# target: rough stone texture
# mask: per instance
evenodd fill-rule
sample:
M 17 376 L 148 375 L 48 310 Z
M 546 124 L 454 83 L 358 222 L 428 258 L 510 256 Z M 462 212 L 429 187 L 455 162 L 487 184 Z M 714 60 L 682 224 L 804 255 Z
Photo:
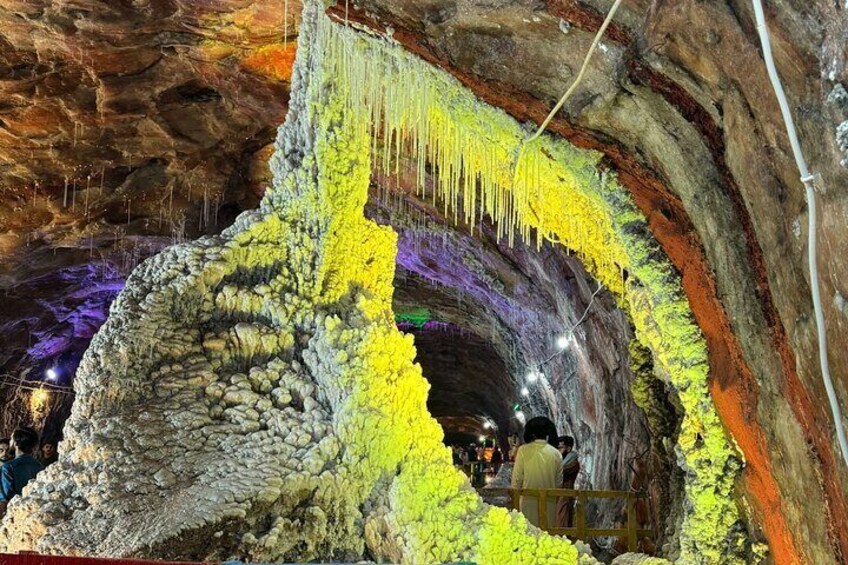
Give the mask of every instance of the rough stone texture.
M 817 375 L 814 333 L 803 260 L 803 195 L 757 47 L 750 9 L 745 3 L 670 3 L 651 6 L 628 2 L 601 53 L 594 61 L 585 85 L 550 129 L 581 145 L 604 151 L 651 220 L 653 231 L 683 274 L 690 300 L 710 343 L 715 380 L 713 389 L 725 420 L 748 458 L 747 485 L 778 560 L 843 561 L 846 550 L 845 470 L 834 453 L 833 425 L 824 401 L 824 392 Z M 541 121 L 548 106 L 566 87 L 570 68 L 576 68 L 602 16 L 592 5 L 550 1 L 542 11 L 536 4 L 486 4 L 443 2 L 397 5 L 375 0 L 353 18 L 381 32 L 386 25 L 402 44 L 457 76 L 483 98 L 522 119 Z M 845 245 L 840 222 L 845 213 L 845 171 L 840 167 L 835 132 L 844 110 L 825 105 L 825 96 L 845 74 L 843 34 L 847 24 L 843 7 L 822 2 L 799 6 L 783 1 L 772 11 L 780 66 L 795 106 L 805 112 L 801 133 L 814 169 L 822 173 L 828 192 L 821 197 L 822 264 L 825 296 L 836 294 L 842 275 L 840 246 Z M 833 369 L 839 375 L 845 360 L 836 350 L 845 330 L 844 313 L 833 307 L 828 313 Z M 560 57 L 544 67 L 557 72 L 537 73 L 511 61 L 534 62 Z M 813 496 L 826 511 L 810 518 L 804 510 Z M 820 89 L 806 88 L 802 77 L 823 77 Z M 576 24 L 564 35 L 556 16 Z M 698 256 L 705 258 L 709 269 L 700 268 Z M 545 81 L 554 75 L 556 87 Z M 792 236 L 792 218 L 798 227 Z
M 5 337 L 0 370 L 15 371 L 53 361 L 56 357 L 37 357 L 28 351 L 32 340 L 55 331 L 51 310 L 61 306 L 76 289 L 56 272 L 52 296 L 43 296 L 42 309 L 21 296 L 51 269 L 83 268 L 106 259 L 116 263 L 125 277 L 142 259 L 169 244 L 221 231 L 242 210 L 255 208 L 268 180 L 267 163 L 276 129 L 285 115 L 299 1 L 288 1 L 290 16 L 284 17 L 282 2 L 221 1 L 202 3 L 173 0 L 142 2 L 14 0 L 0 3 L 0 286 L 7 293 L 3 326 L 29 320 L 29 331 Z M 80 355 L 86 343 L 73 345 L 66 351 Z
M 461 473 L 453 469 L 438 426 L 425 409 L 427 385 L 413 361 L 412 340 L 394 328 L 391 303 L 396 235 L 362 217 L 368 185 L 367 137 L 342 111 L 333 76 L 327 76 L 315 27 L 322 16 L 313 6 L 304 25 L 310 30 L 298 68 L 301 89 L 277 144 L 275 185 L 258 212 L 245 214 L 225 234 L 170 248 L 136 268 L 85 356 L 77 381 L 78 393 L 61 458 L 12 502 L 0 532 L 0 542 L 6 552 L 29 548 L 66 554 L 168 556 L 211 559 L 233 556 L 258 560 L 357 559 L 367 550 L 377 559 L 418 563 L 469 559 L 493 565 L 514 557 L 521 561 L 588 565 L 595 562 L 565 540 L 542 535 L 519 514 L 483 505 Z
M 809 563 L 844 563 L 846 552 L 845 472 L 834 457 L 832 426 L 815 366 L 814 335 L 804 267 L 805 216 L 801 190 L 759 56 L 749 2 L 652 2 L 627 0 L 609 37 L 606 53 L 595 59 L 587 85 L 550 129 L 581 145 L 601 148 L 650 219 L 651 228 L 681 272 L 694 311 L 710 343 L 715 380 L 713 390 L 723 416 L 749 460 L 745 476 L 753 511 L 760 514 L 778 561 L 790 562 L 794 555 Z M 522 119 L 539 121 L 575 70 L 609 1 L 479 2 L 438 0 L 423 2 L 364 2 L 371 14 L 378 14 L 407 46 L 422 49 L 449 72 L 466 77 L 474 90 Z M 802 142 L 828 190 L 822 197 L 820 249 L 833 366 L 841 399 L 845 397 L 848 356 L 841 347 L 848 327 L 845 281 L 846 172 L 837 130 L 848 116 L 838 88 L 846 83 L 844 40 L 847 15 L 841 2 L 768 1 L 777 59 L 801 127 Z M 17 122 L 21 127 L 49 125 L 48 137 L 55 140 L 52 159 L 48 141 L 27 145 L 20 141 L 41 136 L 39 132 L 2 133 L 4 159 L 14 154 L 13 176 L 3 178 L 3 266 L 8 272 L 5 289 L 23 283 L 21 263 L 45 264 L 51 247 L 67 245 L 86 250 L 87 239 L 73 235 L 85 204 L 62 210 L 63 178 L 81 161 L 74 155 L 72 122 L 59 127 L 50 111 Z M 75 86 L 107 51 L 101 42 L 74 66 L 63 52 L 70 26 L 50 25 L 33 2 L 4 2 L 2 34 L 16 34 L 1 53 L 13 53 L 5 70 L 4 93 L 32 92 L 28 77 L 46 75 L 43 99 L 71 108 L 80 95 Z M 121 18 L 87 27 L 108 26 L 128 45 L 159 36 L 128 33 L 160 3 L 125 8 Z M 197 81 L 205 85 L 204 66 L 179 63 L 189 55 L 165 52 L 173 61 L 172 86 Z M 183 3 L 163 21 L 154 18 L 146 29 L 190 29 L 197 3 Z M 202 192 L 194 189 L 194 200 L 175 198 L 174 211 L 185 211 L 189 235 L 196 235 Z M 110 142 L 89 146 L 82 161 L 97 171 L 116 158 Z M 156 133 L 134 127 L 146 118 L 129 111 L 119 114 L 131 126 L 115 146 L 129 146 Z M 131 106 L 157 89 L 128 75 L 120 96 Z M 114 241 L 115 224 L 125 223 L 124 192 L 115 197 L 112 218 L 95 242 Z M 279 107 L 266 100 L 252 116 L 254 131 L 278 124 Z M 146 214 L 155 221 L 130 223 L 136 234 L 170 234 L 170 226 L 157 228 L 158 206 Z M 97 107 L 79 106 L 80 122 L 87 124 L 79 138 L 96 135 Z M 42 176 L 50 178 L 53 205 L 42 204 L 31 188 Z M 228 7 L 246 8 L 248 3 L 216 3 L 222 10 L 202 23 L 217 26 L 225 21 Z M 132 166 L 159 157 L 164 143 L 145 145 Z M 27 346 L 22 337 L 3 342 L 15 351 L 7 367 L 15 367 Z M 68 14 L 55 21 L 83 25 L 101 11 Z M 30 32 L 46 47 L 38 66 L 27 45 Z M 221 139 L 233 141 L 225 163 L 242 154 L 229 130 L 218 130 Z M 47 308 L 32 322 L 48 333 L 53 319 Z M 209 195 L 225 190 L 230 176 L 215 174 Z M 85 261 L 75 254 L 61 255 L 56 270 Z M 235 87 L 219 102 L 237 112 Z M 153 182 L 129 186 L 140 202 Z M 223 72 L 221 82 L 238 85 L 242 75 Z M 61 304 L 68 289 L 58 283 L 52 303 Z M 15 321 L 25 316 L 17 306 L 2 313 Z M 243 93 L 262 91 L 268 83 L 261 80 Z M 115 171 L 114 187 L 124 182 L 126 171 Z M 789 528 L 782 528 L 775 516 L 787 515 Z M 15 105 L 38 96 L 11 97 Z M 255 27 L 245 26 L 241 37 L 250 38 Z M 270 6 L 278 23 L 282 6 Z M 208 170 L 209 160 L 197 159 L 197 166 Z M 223 58 L 215 68 L 232 69 Z M 154 189 L 159 202 L 165 190 Z

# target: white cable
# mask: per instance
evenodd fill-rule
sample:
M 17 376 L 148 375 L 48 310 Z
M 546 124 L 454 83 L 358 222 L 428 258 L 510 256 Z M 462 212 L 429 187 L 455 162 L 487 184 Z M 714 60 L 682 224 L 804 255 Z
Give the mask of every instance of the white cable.
M 586 318 L 596 298 L 599 293 L 603 288 L 603 284 L 598 280 L 598 288 L 592 293 L 590 301 L 579 320 L 574 324 L 568 334 L 573 336 L 574 332 L 579 325 L 581 325 Z
M 594 39 L 585 57 L 581 68 L 576 78 L 534 134 L 526 139 L 524 143 L 532 142 L 540 136 L 580 83 L 588 67 L 590 60 L 606 30 L 623 0 L 616 0 L 603 23 L 596 34 Z
M 814 176 L 810 174 L 801 149 L 796 129 L 785 93 L 775 66 L 767 25 L 761 0 L 752 0 L 765 61 L 771 83 L 778 100 L 801 179 L 805 187 L 809 218 L 808 233 L 808 254 L 811 292 L 814 307 L 818 338 L 818 345 L 821 371 L 836 429 L 837 436 L 844 462 L 848 467 L 848 440 L 842 420 L 841 411 L 830 373 L 827 351 L 826 329 L 820 293 L 817 262 L 816 233 L 817 227 L 815 193 L 813 185 Z

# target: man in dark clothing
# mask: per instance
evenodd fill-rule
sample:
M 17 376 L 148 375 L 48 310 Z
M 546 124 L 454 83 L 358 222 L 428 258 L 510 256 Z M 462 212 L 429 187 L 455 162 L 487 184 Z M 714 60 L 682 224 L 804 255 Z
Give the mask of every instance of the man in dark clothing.
M 16 458 L 4 464 L 0 470 L 0 510 L 4 514 L 7 505 L 12 498 L 21 494 L 23 489 L 44 467 L 32 456 L 39 443 L 38 434 L 30 428 L 19 428 L 13 433 L 10 446 L 15 452 Z
M 492 454 L 491 461 L 494 473 L 497 475 L 501 466 L 503 462 L 503 455 L 499 448 L 495 447 Z
M 575 488 L 576 480 L 581 468 L 577 454 L 574 449 L 575 443 L 574 438 L 570 436 L 562 436 L 558 438 L 558 448 L 562 456 L 563 483 L 561 488 L 573 490 Z M 575 511 L 575 499 L 574 497 L 560 499 L 558 505 L 558 518 L 560 527 L 570 528 L 573 524 Z
M 0 438 L 0 467 L 4 462 L 10 461 L 14 458 L 14 454 L 11 450 L 10 445 L 10 438 Z
M 58 455 L 55 443 L 49 441 L 42 443 L 41 450 L 38 460 L 45 468 L 58 460 Z
M 460 450 L 461 448 L 457 445 L 453 445 L 451 449 L 452 453 L 453 464 L 456 466 L 461 466 L 463 462 L 460 455 Z

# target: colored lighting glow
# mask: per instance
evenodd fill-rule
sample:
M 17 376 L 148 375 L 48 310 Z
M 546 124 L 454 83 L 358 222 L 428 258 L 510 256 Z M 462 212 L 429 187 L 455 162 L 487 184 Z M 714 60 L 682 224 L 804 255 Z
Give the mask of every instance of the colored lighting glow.
M 29 405 L 31 414 L 35 415 L 39 415 L 44 413 L 47 407 L 48 402 L 50 398 L 50 392 L 44 389 L 37 389 L 31 392 Z
M 525 144 L 526 131 L 499 110 L 486 107 L 447 78 L 395 46 L 320 19 L 321 79 L 339 84 L 340 99 L 327 104 L 316 95 L 328 89 L 315 87 L 314 106 L 326 114 L 311 117 L 324 126 L 343 116 L 350 127 L 341 128 L 354 140 L 323 139 L 318 152 L 326 179 L 319 185 L 333 205 L 335 218 L 346 220 L 329 244 L 326 272 L 334 273 L 321 298 L 326 304 L 342 298 L 353 283 L 372 291 L 375 302 L 368 301 L 368 319 L 378 319 L 384 302 L 390 304 L 392 266 L 387 248 L 373 244 L 388 241 L 373 226 L 362 223 L 362 203 L 367 199 L 368 173 L 363 166 L 350 173 L 359 156 L 384 172 L 395 172 L 401 151 L 418 162 L 419 186 L 425 188 L 427 163 L 440 172 L 433 180 L 433 192 L 444 202 L 444 213 L 474 226 L 481 214 L 488 214 L 495 224 L 498 239 L 531 241 L 534 230 L 540 247 L 545 240 L 562 242 L 617 298 L 631 316 L 636 336 L 651 352 L 685 407 L 676 448 L 687 469 L 684 523 L 680 535 L 680 561 L 747 563 L 727 553 L 742 542 L 735 528 L 740 515 L 732 497 L 739 459 L 726 437 L 709 396 L 706 345 L 681 294 L 679 277 L 650 236 L 644 218 L 612 175 L 598 174 L 599 155 L 576 149 L 549 135 Z M 508 522 L 493 509 L 461 545 L 464 552 L 475 540 L 505 539 L 506 543 L 480 543 L 476 557 L 479 563 L 544 562 L 553 554 L 562 562 L 577 563 L 576 549 L 547 538 L 513 554 L 526 526 Z M 423 555 L 455 555 L 453 541 L 431 547 L 424 541 L 441 537 L 430 532 L 465 531 L 464 511 L 457 506 L 432 517 L 435 521 L 413 526 L 424 534 L 408 540 L 408 561 L 425 561 Z M 419 473 L 403 473 L 398 480 L 400 529 L 419 517 L 429 517 L 431 487 Z M 364 378 L 361 397 L 382 412 L 378 385 Z M 417 414 L 407 420 L 415 423 L 415 437 L 427 438 L 428 419 Z M 392 149 L 366 157 L 380 135 Z M 425 440 L 414 444 L 420 459 L 445 450 L 425 449 Z M 396 464 L 387 447 L 379 452 L 386 469 Z M 363 425 L 369 446 L 378 445 L 371 434 L 379 425 Z M 575 344 L 571 328 L 560 350 Z M 369 356 L 388 348 L 369 343 Z M 288 189 L 296 174 L 283 168 Z M 525 424 L 525 414 L 517 407 L 515 418 Z M 440 500 L 460 500 L 443 491 Z M 362 439 L 355 435 L 349 443 L 355 448 Z M 286 202 L 285 194 L 271 194 Z M 404 399 L 405 410 L 414 405 Z M 407 390 L 393 385 L 392 392 Z
M 430 310 L 426 308 L 413 308 L 406 312 L 396 313 L 395 316 L 396 323 L 405 323 L 419 329 L 432 320 L 432 318 Z
M 56 381 L 59 377 L 58 371 L 54 368 L 50 368 L 46 370 L 45 374 L 47 379 L 51 381 Z

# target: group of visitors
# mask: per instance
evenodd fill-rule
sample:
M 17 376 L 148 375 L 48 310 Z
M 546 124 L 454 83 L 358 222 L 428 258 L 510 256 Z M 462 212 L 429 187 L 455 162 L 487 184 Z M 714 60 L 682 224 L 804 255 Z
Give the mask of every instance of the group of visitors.
M 524 438 L 525 443 L 517 448 L 512 476 L 512 488 L 517 489 L 574 489 L 576 480 L 580 470 L 580 464 L 574 448 L 574 439 L 569 436 L 559 436 L 555 426 L 551 420 L 545 417 L 537 417 L 528 421 L 525 427 Z M 574 518 L 574 497 L 557 498 L 552 497 L 547 500 L 546 513 L 548 523 L 540 526 L 545 527 L 551 525 L 554 518 L 558 527 L 572 527 Z M 532 524 L 539 526 L 539 498 L 532 496 L 521 496 L 520 501 L 520 510 Z
M 479 445 L 472 443 L 466 448 L 458 444 L 451 445 L 453 462 L 457 466 L 473 463 L 491 463 L 499 468 L 503 461 L 503 454 L 499 447 L 495 446 L 491 447 L 487 447 L 483 444 Z
M 42 442 L 39 449 L 39 434 L 31 428 L 22 427 L 15 430 L 11 438 L 0 439 L 0 458 L 2 462 L 0 469 L 0 516 L 5 513 L 6 507 L 13 497 L 20 495 L 25 487 L 38 473 L 58 459 L 58 454 L 55 443 L 48 441 Z
M 467 448 L 457 444 L 451 445 L 453 463 L 469 475 L 473 486 L 480 487 L 487 483 L 486 476 L 493 477 L 498 473 L 504 461 L 503 451 L 496 445 L 488 445 L 471 443 Z

